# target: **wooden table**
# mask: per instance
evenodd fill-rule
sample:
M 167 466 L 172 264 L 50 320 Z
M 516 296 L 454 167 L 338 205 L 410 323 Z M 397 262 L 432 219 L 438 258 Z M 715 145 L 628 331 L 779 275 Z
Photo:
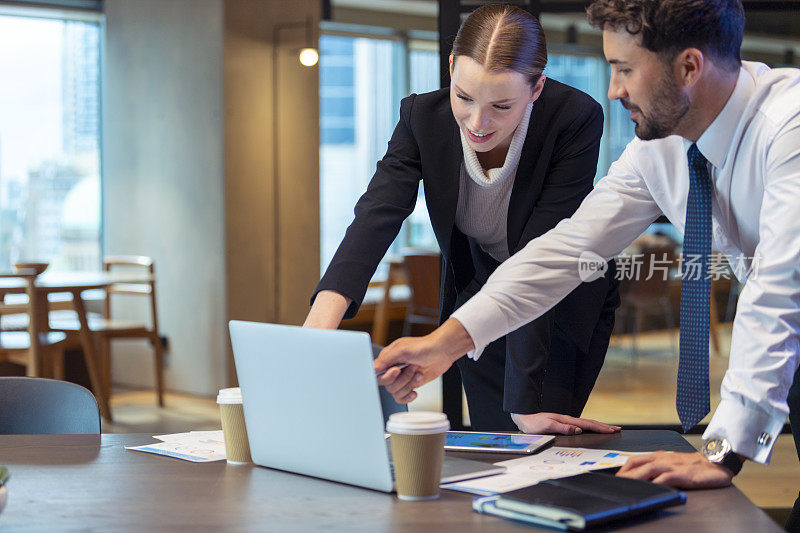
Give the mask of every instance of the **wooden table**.
M 100 377 L 98 352 L 92 332 L 89 327 L 85 304 L 82 294 L 85 290 L 104 289 L 114 284 L 131 284 L 148 283 L 153 279 L 149 274 L 99 271 L 90 272 L 43 273 L 35 279 L 36 302 L 31 307 L 31 316 L 40 315 L 42 324 L 47 324 L 43 317 L 47 316 L 49 304 L 48 300 L 49 294 L 66 293 L 71 295 L 73 308 L 80 324 L 79 335 L 89 377 L 102 416 L 111 421 L 111 415 L 108 400 L 105 394 Z M 0 300 L 7 294 L 21 294 L 26 292 L 26 284 L 24 280 L 15 278 L 2 278 L 0 282 Z
M 459 532 L 528 531 L 537 530 L 471 511 L 471 495 L 444 490 L 440 499 L 433 502 L 401 502 L 393 495 L 250 465 L 231 466 L 221 462 L 199 464 L 122 449 L 124 445 L 138 445 L 154 442 L 148 434 L 105 434 L 101 436 L 0 436 L 0 463 L 8 465 L 11 474 L 8 505 L 0 517 L 0 530 L 11 529 L 53 530 L 60 529 L 134 530 L 209 529 L 275 531 L 448 531 Z M 663 510 L 656 515 L 622 522 L 613 530 L 617 531 L 782 531 L 766 514 L 756 507 L 735 487 L 689 492 L 686 505 Z M 636 451 L 659 449 L 691 451 L 691 446 L 676 433 L 662 430 L 625 431 L 617 435 L 584 435 L 557 438 L 556 445 L 590 447 Z M 486 461 L 499 460 L 491 454 L 468 454 Z M 312 432 L 299 438 L 312 438 Z

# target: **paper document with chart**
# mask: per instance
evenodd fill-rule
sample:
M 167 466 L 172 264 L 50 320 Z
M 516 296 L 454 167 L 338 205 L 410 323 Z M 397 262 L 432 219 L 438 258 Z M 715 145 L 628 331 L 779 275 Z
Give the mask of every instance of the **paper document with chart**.
M 162 455 L 193 462 L 213 462 L 227 459 L 222 430 L 216 431 L 195 431 L 184 433 L 153 436 L 163 442 L 138 446 L 127 446 L 128 450 L 137 451 Z
M 545 480 L 570 476 L 589 471 L 623 466 L 629 457 L 645 453 L 580 448 L 552 447 L 534 455 L 495 463 L 495 465 L 506 467 L 506 473 L 468 481 L 442 485 L 443 488 L 476 494 L 487 495 L 502 493 L 533 485 Z

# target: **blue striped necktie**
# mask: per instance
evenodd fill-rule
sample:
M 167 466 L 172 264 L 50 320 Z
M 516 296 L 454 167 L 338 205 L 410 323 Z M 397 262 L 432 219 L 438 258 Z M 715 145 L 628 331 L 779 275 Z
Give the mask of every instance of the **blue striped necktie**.
M 678 373 L 676 407 L 684 432 L 696 426 L 710 410 L 709 387 L 709 332 L 711 283 L 708 274 L 708 265 L 711 253 L 712 221 L 712 188 L 706 159 L 700 152 L 695 143 L 688 150 L 688 157 L 690 184 L 686 211 L 683 253 L 680 310 L 680 353 Z

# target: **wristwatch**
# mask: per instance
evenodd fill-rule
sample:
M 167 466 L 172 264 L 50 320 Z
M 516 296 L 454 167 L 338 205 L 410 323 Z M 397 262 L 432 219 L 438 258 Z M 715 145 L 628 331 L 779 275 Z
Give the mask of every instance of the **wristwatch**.
M 731 471 L 735 477 L 743 467 L 743 461 L 739 457 L 732 449 L 730 442 L 726 439 L 722 438 L 713 438 L 705 441 L 700 451 L 703 456 L 711 462 L 725 467 Z

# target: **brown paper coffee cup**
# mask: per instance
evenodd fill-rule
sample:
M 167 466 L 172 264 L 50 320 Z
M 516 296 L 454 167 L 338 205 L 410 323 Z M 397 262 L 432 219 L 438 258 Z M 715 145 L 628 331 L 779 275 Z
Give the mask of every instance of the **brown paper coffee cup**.
M 396 487 L 398 498 L 406 500 L 424 500 L 438 498 L 444 454 L 445 433 L 423 435 L 391 434 L 391 445 L 395 468 Z
M 218 402 L 220 409 L 221 422 L 225 445 L 227 462 L 231 464 L 243 464 L 252 462 L 241 397 L 235 398 L 236 394 L 229 393 L 223 393 L 232 389 L 222 389 L 218 398 Z
M 390 435 L 392 452 L 395 470 L 395 479 L 398 498 L 402 500 L 417 501 L 435 499 L 439 497 L 439 488 L 444 458 L 444 447 L 446 432 L 449 427 L 446 417 L 440 413 L 411 412 L 393 414 L 386 426 Z

